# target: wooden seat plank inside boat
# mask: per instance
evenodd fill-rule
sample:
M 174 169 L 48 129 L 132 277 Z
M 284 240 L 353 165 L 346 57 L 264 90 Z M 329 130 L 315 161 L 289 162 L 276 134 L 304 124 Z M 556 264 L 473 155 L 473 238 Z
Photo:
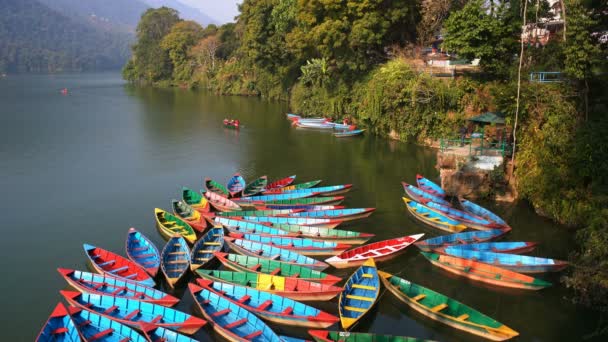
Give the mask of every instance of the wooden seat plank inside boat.
M 223 327 L 226 329 L 230 329 L 238 327 L 245 324 L 247 322 L 247 318 L 243 318 L 228 324 Z
M 443 304 L 440 304 L 430 309 L 433 312 L 438 312 L 448 307 L 449 306 L 445 303 L 441 303 Z
M 358 284 L 353 284 L 352 287 L 354 288 L 366 290 L 370 290 L 374 291 L 377 289 L 373 286 L 364 285 Z
M 363 313 L 367 311 L 366 309 L 359 308 L 355 307 L 345 306 L 344 309 L 350 311 L 360 312 Z

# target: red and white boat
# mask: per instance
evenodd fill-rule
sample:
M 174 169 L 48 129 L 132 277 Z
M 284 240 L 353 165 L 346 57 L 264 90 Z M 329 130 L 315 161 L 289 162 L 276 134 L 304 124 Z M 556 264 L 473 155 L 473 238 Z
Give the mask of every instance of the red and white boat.
M 381 241 L 365 245 L 349 250 L 325 260 L 326 263 L 328 263 L 337 268 L 345 268 L 361 266 L 367 259 L 372 258 L 376 261 L 385 261 L 395 257 L 405 250 L 409 246 L 421 238 L 425 234 L 417 234 L 415 235 L 408 236 L 387 240 Z
M 243 209 L 239 205 L 232 201 L 224 197 L 212 192 L 208 191 L 204 193 L 205 197 L 209 202 L 216 210 L 224 212 L 236 211 L 240 211 Z

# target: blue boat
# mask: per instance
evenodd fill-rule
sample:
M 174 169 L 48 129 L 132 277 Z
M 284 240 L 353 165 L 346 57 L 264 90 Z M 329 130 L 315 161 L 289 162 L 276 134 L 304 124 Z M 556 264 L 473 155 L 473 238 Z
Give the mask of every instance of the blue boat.
M 214 281 L 206 279 L 197 279 L 197 284 L 203 288 L 210 291 L 255 314 L 265 320 L 273 323 L 286 325 L 312 328 L 316 327 L 321 328 L 327 328 L 340 320 L 335 316 L 295 300 L 268 292 L 260 291 L 251 287 L 242 286 L 234 284 Z
M 445 254 L 455 257 L 466 259 L 471 259 L 480 262 L 500 267 L 521 273 L 534 273 L 555 272 L 560 271 L 569 265 L 567 262 L 555 259 L 526 256 L 514 254 L 510 254 L 487 252 L 483 252 L 463 249 L 456 247 L 450 246 L 440 250 Z
M 65 306 L 60 301 L 56 306 L 50 315 L 47 321 L 42 328 L 35 342 L 80 342 L 81 340 L 78 331 Z
M 297 199 L 310 197 L 318 195 L 315 191 L 310 191 L 300 193 L 298 192 L 290 192 L 284 191 L 286 192 L 282 192 L 275 194 L 264 195 L 256 196 L 244 197 L 239 200 L 245 202 L 247 201 L 260 202 Z M 308 191 L 309 189 L 303 189 Z M 314 190 L 315 189 L 310 189 L 310 190 Z
M 228 237 L 224 239 L 230 247 L 232 249 L 240 254 L 252 256 L 266 259 L 279 261 L 287 263 L 312 268 L 321 271 L 330 266 L 325 263 L 289 250 L 252 241 L 249 241 L 241 239 L 229 238 Z
M 403 199 L 408 210 L 415 218 L 424 223 L 435 228 L 453 233 L 461 231 L 468 228 L 459 221 L 455 220 L 437 212 L 422 204 L 404 197 Z
M 224 244 L 224 231 L 222 227 L 215 227 L 209 229 L 206 234 L 197 241 L 193 247 L 190 258 L 190 267 L 192 271 L 194 271 L 214 258 L 214 253 L 223 251 Z
M 344 207 L 345 206 L 333 205 L 313 205 L 305 204 L 283 205 L 267 204 L 264 206 L 270 209 L 301 209 L 307 211 L 324 210 L 343 209 Z
M 414 243 L 416 246 L 423 251 L 430 252 L 436 249 L 454 245 L 460 245 L 483 242 L 501 237 L 510 231 L 510 229 L 491 229 L 493 230 L 481 231 L 473 231 L 454 234 L 439 236 Z
M 473 229 L 484 230 L 489 230 L 495 228 L 503 228 L 494 222 L 468 213 L 457 209 L 430 201 L 425 203 L 426 206 L 448 217 L 461 222 L 468 227 Z
M 267 223 L 274 224 L 286 224 L 297 225 L 316 226 L 323 227 L 331 229 L 336 227 L 342 222 L 341 220 L 325 219 L 321 219 L 301 217 L 267 217 L 269 216 L 261 217 L 246 216 L 241 218 L 247 221 Z
M 161 253 L 161 268 L 167 282 L 171 288 L 185 275 L 189 268 L 190 264 L 190 250 L 186 241 L 181 235 L 175 234 L 166 244 Z
M 441 187 L 441 186 L 433 182 L 419 174 L 417 174 L 416 177 L 418 187 L 424 191 L 425 191 L 435 196 L 441 197 L 445 197 L 447 195 L 445 191 Z
M 172 306 L 178 303 L 179 299 L 160 291 L 133 281 L 118 278 L 105 274 L 92 273 L 69 269 L 59 268 L 58 271 L 70 286 L 81 292 L 86 292 L 95 294 L 106 295 L 131 299 L 167 306 Z
M 373 258 L 370 258 L 348 279 L 339 298 L 339 312 L 341 324 L 343 329 L 347 330 L 362 318 L 376 303 L 379 295 L 380 282 L 375 264 Z
M 90 311 L 74 307 L 69 308 L 70 315 L 76 326 L 79 332 L 85 341 L 115 342 L 121 341 L 144 342 L 148 340 L 134 329 L 126 325 Z
M 300 119 L 300 120 L 293 121 L 298 128 L 309 128 L 316 129 L 333 130 L 335 124 L 331 122 L 310 122 L 304 121 Z
M 343 209 L 321 210 L 298 212 L 289 214 L 289 216 L 294 217 L 324 218 L 332 219 L 349 220 L 364 218 L 370 216 L 376 208 L 351 208 L 349 209 Z
M 110 296 L 76 292 L 63 290 L 59 293 L 72 305 L 86 310 L 83 311 L 91 311 L 104 317 L 131 326 L 137 327 L 144 323 L 154 324 L 154 325 L 174 330 L 186 334 L 193 334 L 206 324 L 206 321 L 196 317 L 171 308 L 144 302 Z
M 198 308 L 206 319 L 213 323 L 214 330 L 229 341 L 276 342 L 281 342 L 279 336 L 259 318 L 255 315 L 247 310 L 212 292 L 190 283 L 189 289 L 196 303 Z
M 161 342 L 197 342 L 199 341 L 184 335 L 182 335 L 174 331 L 160 327 L 150 324 L 142 324 L 140 327 L 148 341 Z
M 461 197 L 459 197 L 460 203 L 464 210 L 470 213 L 487 219 L 497 223 L 503 227 L 509 227 L 509 225 L 501 218 L 497 215 L 486 209 L 476 204 Z
M 251 222 L 223 217 L 215 217 L 214 222 L 221 225 L 226 228 L 229 232 L 236 233 L 241 233 L 264 234 L 274 236 L 287 235 L 291 233 L 283 230 L 259 223 Z
M 265 236 L 257 234 L 232 233 L 231 235 L 240 239 L 257 242 L 263 244 L 276 246 L 280 248 L 295 251 L 300 254 L 310 256 L 322 256 L 339 254 L 345 251 L 351 247 L 351 245 L 319 240 L 315 240 L 308 238 L 277 236 Z
M 535 248 L 537 244 L 533 242 L 485 242 L 481 243 L 476 243 L 460 245 L 451 246 L 451 248 L 459 248 L 465 250 L 469 250 L 487 252 L 502 253 L 519 254 L 526 253 L 531 251 Z
M 160 254 L 156 246 L 143 234 L 134 228 L 130 228 L 126 240 L 126 253 L 129 259 L 143 268 L 154 278 L 158 272 L 160 265 Z
M 365 129 L 356 129 L 354 130 L 341 130 L 343 131 L 333 133 L 334 136 L 337 137 L 349 137 L 356 136 L 360 135 L 364 133 Z
M 246 183 L 243 177 L 238 173 L 235 173 L 229 180 L 226 187 L 228 190 L 231 196 L 233 197 L 237 195 L 245 188 L 246 184 Z
M 433 202 L 448 206 L 452 206 L 449 202 L 440 197 L 433 195 L 405 182 L 402 182 L 402 185 L 406 194 L 412 199 L 418 202 L 425 203 L 423 202 L 433 201 Z
M 353 184 L 343 184 L 341 185 L 337 185 L 320 187 L 316 187 L 303 189 L 285 190 L 278 192 L 278 194 L 290 194 L 294 195 L 297 194 L 304 195 L 309 194 L 313 194 L 316 196 L 333 196 L 345 193 L 351 190 Z M 292 199 L 290 198 L 284 198 L 287 199 Z

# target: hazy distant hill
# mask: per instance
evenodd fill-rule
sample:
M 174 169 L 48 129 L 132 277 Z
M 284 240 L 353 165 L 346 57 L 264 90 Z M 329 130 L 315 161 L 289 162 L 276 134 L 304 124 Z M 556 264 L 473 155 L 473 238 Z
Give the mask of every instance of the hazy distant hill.
M 140 0 L 152 7 L 156 8 L 164 6 L 172 8 L 178 11 L 181 18 L 189 20 L 194 20 L 200 24 L 205 26 L 209 24 L 218 24 L 218 21 L 210 17 L 198 9 L 190 6 L 177 0 Z M 204 0 L 207 1 L 224 1 L 222 0 Z

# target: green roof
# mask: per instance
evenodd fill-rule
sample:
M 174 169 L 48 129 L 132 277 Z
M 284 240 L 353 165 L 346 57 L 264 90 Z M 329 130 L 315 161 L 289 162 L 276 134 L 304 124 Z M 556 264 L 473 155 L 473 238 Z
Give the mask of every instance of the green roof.
M 477 116 L 467 119 L 469 121 L 481 123 L 500 124 L 505 124 L 505 117 L 504 113 L 498 112 L 487 112 Z

